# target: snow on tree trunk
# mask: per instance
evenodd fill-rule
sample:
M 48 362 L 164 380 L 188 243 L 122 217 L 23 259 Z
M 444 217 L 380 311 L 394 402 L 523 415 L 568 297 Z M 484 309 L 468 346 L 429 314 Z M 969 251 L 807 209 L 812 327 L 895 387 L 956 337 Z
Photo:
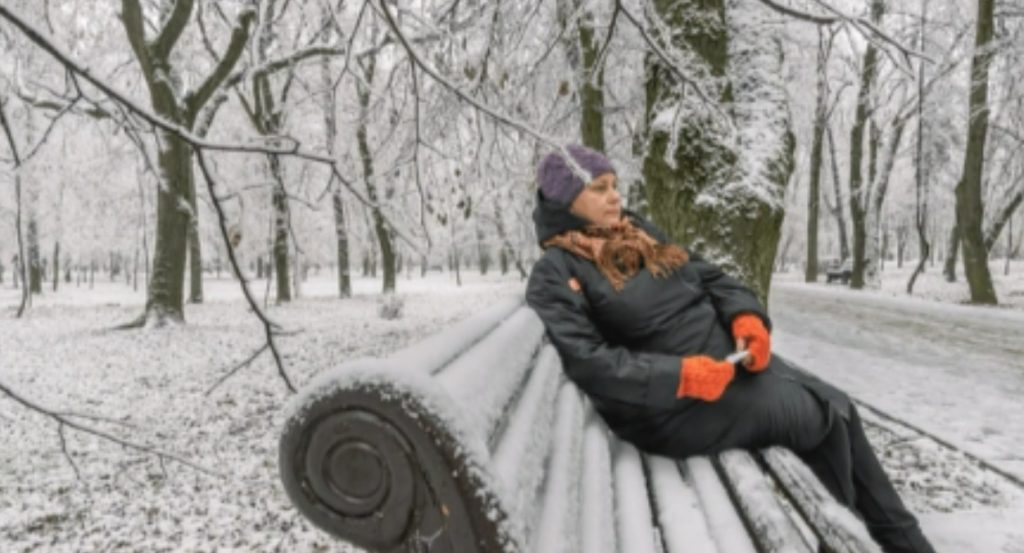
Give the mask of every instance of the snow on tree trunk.
M 157 203 L 157 217 L 153 263 L 144 314 L 141 321 L 150 326 L 160 326 L 169 321 L 184 322 L 183 299 L 184 275 L 189 224 L 197 214 L 190 204 L 193 184 L 190 146 L 167 131 L 159 131 L 158 178 L 160 182 Z M 244 48 L 229 48 L 210 73 L 201 78 L 199 87 L 183 95 L 181 89 L 182 83 L 172 59 L 174 46 L 189 23 L 195 6 L 193 0 L 182 0 L 175 3 L 152 37 L 147 37 L 146 22 L 139 0 L 121 0 L 121 21 L 131 48 L 143 74 L 154 111 L 163 118 L 188 130 L 193 130 L 199 112 L 238 62 Z M 245 45 L 256 18 L 255 11 L 247 9 L 240 12 L 231 36 L 231 45 Z
M 676 67 L 686 59 L 682 72 L 699 84 L 709 101 L 695 95 L 693 85 L 683 85 L 658 55 L 647 54 L 646 111 L 649 145 L 643 164 L 648 204 L 654 219 L 676 241 L 701 253 L 747 283 L 766 302 L 784 211 L 784 191 L 792 171 L 794 143 L 785 93 L 781 81 L 781 54 L 773 26 L 766 23 L 766 9 L 753 0 L 721 0 L 701 3 L 656 1 L 648 17 L 672 36 L 669 52 Z
M 865 254 L 868 229 L 867 224 L 867 198 L 872 175 L 865 184 L 862 172 L 865 128 L 868 122 L 871 96 L 878 70 L 878 50 L 874 42 L 869 42 L 866 48 L 861 69 L 860 82 L 855 113 L 850 137 L 850 177 L 849 182 L 850 194 L 849 199 L 852 223 L 853 245 L 853 262 L 850 288 L 859 289 L 864 288 L 865 272 Z M 885 8 L 883 0 L 871 0 L 871 21 L 876 25 L 880 24 Z M 874 172 L 874 164 L 869 162 L 869 171 Z M 872 144 L 877 143 L 872 135 Z
M 146 307 L 146 323 L 153 326 L 161 326 L 169 321 L 184 322 L 183 295 L 187 234 L 191 217 L 187 199 L 190 179 L 183 174 L 190 169 L 191 163 L 189 146 L 177 137 L 161 131 L 162 137 L 158 160 L 162 183 L 157 194 L 157 218 L 152 273 Z

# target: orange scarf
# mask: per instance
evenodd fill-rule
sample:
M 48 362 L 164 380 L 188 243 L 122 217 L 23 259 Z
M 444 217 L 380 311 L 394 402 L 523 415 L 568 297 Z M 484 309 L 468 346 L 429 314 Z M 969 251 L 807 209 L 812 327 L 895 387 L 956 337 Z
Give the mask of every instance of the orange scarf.
M 642 229 L 633 226 L 627 218 L 608 227 L 588 226 L 581 230 L 568 231 L 550 238 L 543 243 L 544 247 L 556 246 L 594 262 L 616 291 L 621 291 L 627 281 L 631 278 L 643 267 L 647 267 L 654 277 L 661 277 L 686 264 L 689 260 L 687 252 L 676 245 L 659 243 Z

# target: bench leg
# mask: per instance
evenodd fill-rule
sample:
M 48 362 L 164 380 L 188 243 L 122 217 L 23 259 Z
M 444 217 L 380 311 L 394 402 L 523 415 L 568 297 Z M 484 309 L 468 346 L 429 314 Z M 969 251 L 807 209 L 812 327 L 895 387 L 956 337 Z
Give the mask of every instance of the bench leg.
M 881 465 L 865 435 L 861 421 L 855 407 L 851 407 L 851 415 L 848 421 L 838 416 L 833 416 L 833 423 L 830 431 L 823 442 L 813 450 L 799 454 L 835 498 L 841 503 L 854 509 L 863 519 L 873 538 L 889 553 L 934 553 L 934 549 L 923 534 L 915 517 L 907 510 Z

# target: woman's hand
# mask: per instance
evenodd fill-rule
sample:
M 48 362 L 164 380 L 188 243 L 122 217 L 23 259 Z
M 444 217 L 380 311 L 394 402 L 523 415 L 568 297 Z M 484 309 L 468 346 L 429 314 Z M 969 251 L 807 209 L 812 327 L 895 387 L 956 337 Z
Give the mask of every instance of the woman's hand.
M 681 361 L 680 378 L 676 394 L 676 398 L 691 397 L 711 402 L 719 399 L 734 376 L 735 370 L 732 363 L 701 355 L 685 357 Z
M 748 356 L 743 362 L 745 367 L 752 372 L 760 372 L 767 368 L 770 362 L 771 354 L 771 338 L 760 317 L 753 314 L 741 314 L 732 321 L 732 332 L 737 344 L 737 350 L 748 350 Z

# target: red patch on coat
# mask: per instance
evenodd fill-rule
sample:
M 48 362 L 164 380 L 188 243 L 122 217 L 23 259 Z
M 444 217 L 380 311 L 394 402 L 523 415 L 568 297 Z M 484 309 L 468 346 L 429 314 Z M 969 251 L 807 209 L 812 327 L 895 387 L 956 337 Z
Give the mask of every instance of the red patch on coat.
M 568 280 L 568 284 L 571 290 L 575 292 L 580 292 L 582 289 L 580 282 L 574 276 Z

